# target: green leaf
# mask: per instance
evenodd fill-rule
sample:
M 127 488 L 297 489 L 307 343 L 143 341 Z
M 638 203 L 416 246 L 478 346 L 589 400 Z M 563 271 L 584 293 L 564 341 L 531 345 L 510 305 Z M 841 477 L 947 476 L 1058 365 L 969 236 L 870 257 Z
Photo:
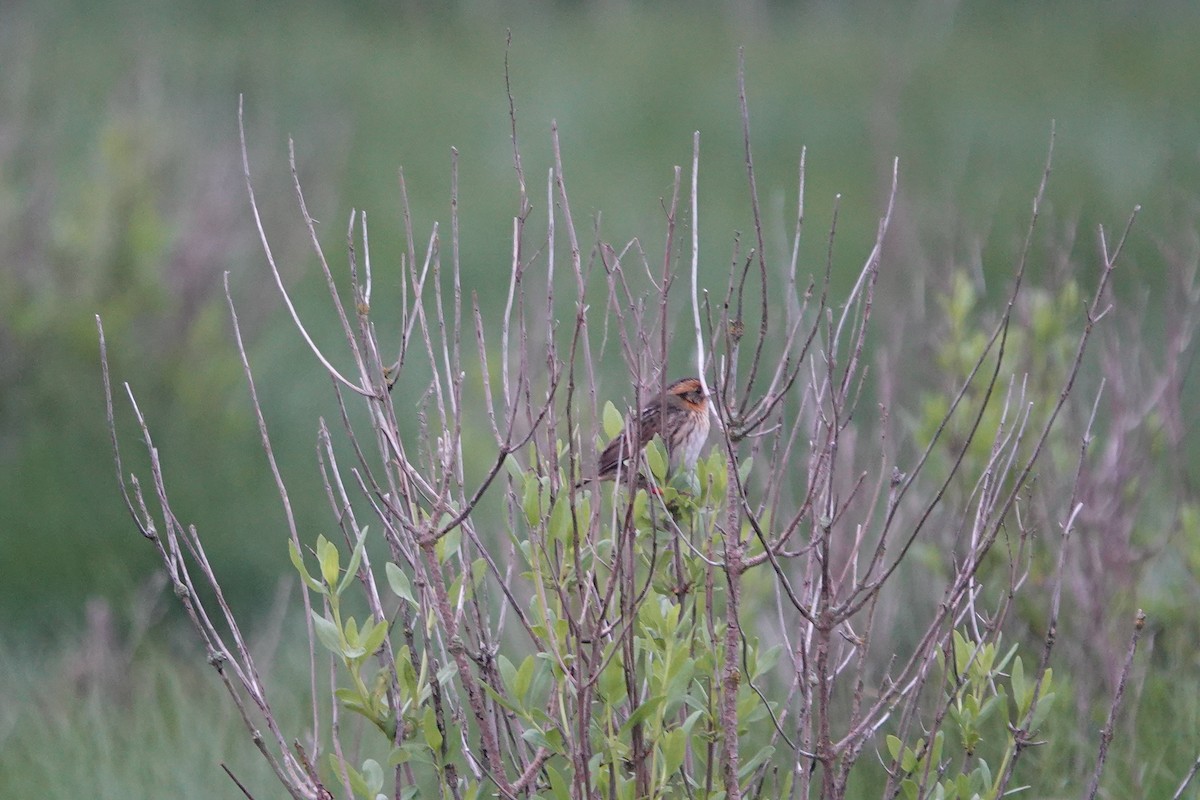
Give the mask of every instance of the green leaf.
M 494 687 L 485 682 L 481 681 L 481 684 L 487 693 L 492 699 L 496 703 L 512 713 L 526 716 L 525 712 L 519 709 L 508 700 L 501 695 Z
M 981 645 L 978 657 L 975 660 L 973 677 L 979 680 L 984 680 L 990 676 L 995 659 L 995 646 L 991 644 Z
M 558 498 L 554 504 L 550 517 L 547 534 L 553 540 L 566 543 L 569 539 L 568 513 L 569 509 L 565 494 Z
M 622 725 L 621 730 L 622 734 L 628 732 L 633 726 L 642 722 L 648 717 L 655 713 L 665 700 L 664 696 L 658 695 L 642 703 L 629 717 L 626 722 Z
M 417 676 L 412 661 L 408 645 L 403 645 L 396 653 L 395 666 L 400 684 L 408 697 L 413 697 L 417 690 Z
M 422 730 L 426 743 L 433 752 L 439 752 L 444 740 L 441 732 L 438 728 L 435 712 L 432 706 L 426 706 L 424 715 L 422 721 Z
M 302 580 L 310 590 L 323 594 L 326 590 L 324 585 L 314 579 L 308 571 L 303 562 L 303 558 L 298 546 L 293 540 L 289 539 L 288 544 L 289 556 L 293 565 L 299 574 Z
M 548 739 L 543 731 L 536 727 L 530 727 L 523 731 L 521 738 L 525 741 L 537 747 L 543 747 L 552 751 L 553 749 Z
M 440 686 L 445 686 L 452 678 L 458 674 L 458 666 L 453 660 L 451 662 L 441 667 L 436 674 L 435 679 Z
M 602 672 L 597 685 L 599 696 L 607 705 L 615 705 L 625 697 L 626 688 L 621 657 L 617 655 L 610 659 Z
M 444 563 L 458 553 L 461 543 L 462 532 L 460 527 L 456 526 L 439 539 L 436 545 L 436 552 L 439 563 Z
M 568 783 L 564 778 L 560 771 L 548 764 L 543 768 L 547 775 L 552 793 L 557 800 L 569 800 L 570 794 L 570 787 Z
M 398 565 L 388 561 L 385 565 L 385 572 L 390 587 L 393 593 L 410 604 L 416 607 L 417 603 L 411 591 L 411 583 L 408 577 Z
M 381 792 L 383 787 L 384 777 L 383 771 L 381 765 L 373 759 L 366 759 L 363 764 L 362 773 L 368 796 L 373 798 Z
M 1013 699 L 1016 705 L 1017 718 L 1021 720 L 1028 711 L 1032 698 L 1031 690 L 1027 696 L 1028 688 L 1025 679 L 1022 659 L 1018 655 L 1014 660 L 1011 672 L 1010 681 L 1013 691 Z
M 336 624 L 331 620 L 320 614 L 314 609 L 312 613 L 312 618 L 316 635 L 323 645 L 332 652 L 338 655 L 343 655 L 344 645 L 341 632 Z
M 585 496 L 575 504 L 575 526 L 574 530 L 579 531 L 580 536 L 586 535 L 591 517 L 590 497 Z
M 604 431 L 607 438 L 610 441 L 618 436 L 624 425 L 624 418 L 611 401 L 606 401 L 603 410 L 603 414 L 602 418 Z
M 362 699 L 357 690 L 343 687 L 335 690 L 334 694 L 337 699 L 341 701 L 344 705 L 349 706 L 363 707 Z
M 681 728 L 685 733 L 686 735 L 691 736 L 691 732 L 697 721 L 707 714 L 707 709 L 700 709 L 693 712 L 684 722 Z
M 753 456 L 749 456 L 740 462 L 737 469 L 739 480 L 742 484 L 745 484 L 753 467 Z
M 525 473 L 524 470 L 516 459 L 513 454 L 509 453 L 504 460 L 504 466 L 511 477 L 516 481 L 523 481 Z
M 711 496 L 716 497 L 722 497 L 725 493 L 727 482 L 727 474 L 724 461 L 724 452 L 719 448 L 713 447 L 707 462 L 707 473 L 711 481 Z
M 394 747 L 389 754 L 387 762 L 388 766 L 393 767 L 407 763 L 412 760 L 416 760 L 426 763 L 429 761 L 425 745 L 410 740 L 398 747 Z
M 316 552 L 325 584 L 330 587 L 334 587 L 337 583 L 339 572 L 339 554 L 336 547 L 323 536 L 318 536 Z
M 739 781 L 743 780 L 748 776 L 753 774 L 757 767 L 772 756 L 775 751 L 775 746 L 767 746 L 762 748 L 748 761 L 738 769 L 738 775 Z
M 387 635 L 388 629 L 388 624 L 386 620 L 381 620 L 375 624 L 365 636 L 362 641 L 362 647 L 367 654 L 373 654 L 379 649 Z
M 536 664 L 533 656 L 527 656 L 516 674 L 516 678 L 513 687 L 515 697 L 522 702 L 526 701 L 533 677 Z
M 348 764 L 338 758 L 335 752 L 330 752 L 329 757 L 330 763 L 334 772 L 340 775 L 345 775 L 350 785 L 353 792 L 358 795 L 367 796 L 367 786 L 361 774 Z
M 636 493 L 634 499 L 634 518 L 640 520 L 644 520 L 648 518 L 648 496 L 645 490 L 639 489 Z
M 965 675 L 969 663 L 974 652 L 974 648 L 960 631 L 955 630 L 953 634 L 955 663 L 956 675 L 961 677 Z
M 665 483 L 668 463 L 666 455 L 665 449 L 660 438 L 657 435 L 645 448 L 646 459 L 652 474 L 658 483 Z
M 517 670 L 510 660 L 505 656 L 501 654 L 497 658 L 500 673 L 504 687 L 508 692 L 516 696 Z
M 912 774 L 917 766 L 917 760 L 914 749 L 905 748 L 902 754 L 901 761 L 901 769 L 906 773 Z M 921 741 L 919 739 L 917 749 L 921 748 Z
M 1046 717 L 1052 709 L 1055 693 L 1051 692 L 1039 697 L 1037 706 L 1032 716 L 1029 727 L 1031 731 L 1039 729 Z
M 664 693 L 668 701 L 668 705 L 673 708 L 684 699 L 692 684 L 695 673 L 695 659 L 687 658 L 673 660 Z M 681 655 L 685 655 L 681 650 Z
M 355 577 L 361 561 L 369 526 L 365 526 L 361 531 L 358 539 L 352 553 L 344 575 L 336 590 L 336 594 L 340 595 L 349 583 Z
M 686 753 L 687 735 L 681 727 L 665 733 L 662 737 L 661 744 L 664 762 L 664 770 L 667 775 L 673 775 L 682 764 Z
M 368 654 L 368 652 L 363 645 L 361 634 L 353 617 L 349 617 L 344 624 L 343 637 L 343 657 L 349 660 L 359 659 Z
M 978 722 L 983 724 L 996 710 L 1007 711 L 1008 695 L 1005 687 L 998 683 L 995 688 L 997 693 L 987 701 L 982 708 Z
M 771 671 L 777 662 L 782 652 L 782 645 L 777 644 L 768 648 L 767 650 L 757 656 L 756 663 L 753 672 L 753 679 L 756 679 Z
M 536 527 L 539 523 L 543 514 L 542 491 L 542 484 L 540 478 L 532 473 L 526 475 L 522 505 L 526 515 L 527 521 L 530 527 Z
M 976 771 L 981 779 L 981 783 L 983 788 L 991 787 L 993 780 L 989 765 L 984 760 L 980 759 L 979 765 Z
M 889 734 L 886 738 L 886 745 L 891 758 L 894 760 L 898 759 L 902 748 L 902 741 L 895 735 Z
M 1014 644 L 1003 657 L 999 663 L 995 665 L 995 669 L 1000 670 L 1004 670 L 1011 661 L 1018 648 L 1018 644 Z

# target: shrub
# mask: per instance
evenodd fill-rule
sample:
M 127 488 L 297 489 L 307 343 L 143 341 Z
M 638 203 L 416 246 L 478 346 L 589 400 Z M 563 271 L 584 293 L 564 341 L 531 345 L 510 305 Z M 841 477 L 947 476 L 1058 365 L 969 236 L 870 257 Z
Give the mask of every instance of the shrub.
M 149 482 L 130 477 L 121 487 L 142 534 L 151 542 L 257 746 L 291 796 L 599 797 L 847 797 L 856 784 L 892 797 L 998 797 L 1013 789 L 1020 763 L 1048 717 L 1063 677 L 1051 670 L 1069 540 L 1081 512 L 1094 415 L 1082 414 L 1081 446 L 1059 433 L 1096 326 L 1107 316 L 1109 282 L 1125 238 L 1101 232 L 1100 267 L 1089 290 L 1071 283 L 1056 297 L 1028 290 L 1026 272 L 1050 167 L 1047 163 L 1006 301 L 989 323 L 976 316 L 969 284 L 954 282 L 946 306 L 950 335 L 931 365 L 948 384 L 896 403 L 923 410 L 913 445 L 901 444 L 890 404 L 868 409 L 880 270 L 897 190 L 898 167 L 871 251 L 846 296 L 831 296 L 832 228 L 823 273 L 801 278 L 805 159 L 802 150 L 791 252 L 775 257 L 764 246 L 743 86 L 746 161 L 754 229 L 747 250 L 736 236 L 723 295 L 712 294 L 699 282 L 699 134 L 687 182 L 679 167 L 665 209 L 665 244 L 655 267 L 638 242 L 580 244 L 555 129 L 543 237 L 532 232 L 533 206 L 513 125 L 514 165 L 520 189 L 504 303 L 484 304 L 461 279 L 456 165 L 452 172 L 449 237 L 436 224 L 426 240 L 416 239 L 401 180 L 407 248 L 399 274 L 399 320 L 386 331 L 375 323 L 376 289 L 365 214 L 351 214 L 347 234 L 348 286 L 341 286 L 320 246 L 297 178 L 296 190 L 344 338 L 345 354 L 332 357 L 312 339 L 288 297 L 254 206 L 266 258 L 298 330 L 332 380 L 340 434 L 319 423 L 319 461 L 338 535 L 303 541 L 278 469 L 227 283 L 230 313 L 266 452 L 287 514 L 289 556 L 303 583 L 312 679 L 311 729 L 303 734 L 283 730 L 198 531 L 176 517 L 149 427 L 128 393 L 151 459 Z M 710 451 L 691 470 L 674 468 L 660 441 L 651 442 L 613 483 L 579 483 L 593 473 L 593 454 L 676 376 L 692 373 L 705 382 L 714 420 Z M 1041 650 L 1002 644 L 1002 629 L 1035 566 L 1040 603 L 1025 612 L 1043 625 Z M 1098 780 L 1143 620 L 1139 615 L 1119 670 L 1093 779 Z M 603 363 L 623 361 L 626 391 L 602 391 Z M 1047 365 L 1012 355 L 1049 345 L 1055 356 Z M 1032 481 L 1045 461 L 1071 480 Z M 107 410 L 119 466 L 111 389 Z

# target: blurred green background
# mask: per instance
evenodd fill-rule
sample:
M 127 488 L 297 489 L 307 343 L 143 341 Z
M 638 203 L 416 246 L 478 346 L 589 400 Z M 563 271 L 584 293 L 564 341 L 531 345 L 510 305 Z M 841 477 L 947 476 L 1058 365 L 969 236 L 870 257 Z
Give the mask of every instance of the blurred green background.
M 1153 309 L 1167 292 L 1160 248 L 1194 240 L 1200 181 L 1200 6 L 1191 2 L 643 3 L 626 2 L 290 3 L 15 0 L 0 6 L 0 614 L 10 692 L 25 695 L 65 672 L 88 598 L 107 597 L 123 632 L 153 598 L 154 553 L 135 533 L 117 493 L 104 422 L 93 314 L 104 316 L 115 379 L 132 383 L 163 455 L 177 513 L 199 526 L 237 607 L 255 615 L 272 606 L 274 581 L 286 572 L 285 527 L 255 431 L 220 288 L 228 269 L 278 454 L 306 538 L 330 530 L 314 464 L 316 419 L 334 413 L 328 386 L 282 312 L 256 238 L 241 175 L 237 130 L 238 95 L 244 95 L 251 168 L 275 258 L 320 337 L 336 342 L 316 266 L 289 183 L 288 136 L 294 139 L 299 173 L 329 253 L 339 265 L 351 208 L 368 210 L 378 297 L 403 253 L 397 170 L 403 167 L 419 241 L 436 219 L 448 226 L 450 147 L 458 149 L 464 284 L 486 300 L 506 285 L 512 218 L 518 209 L 504 78 L 506 31 L 525 171 L 535 207 L 544 207 L 551 119 L 558 122 L 572 207 L 586 247 L 595 214 L 610 242 L 639 238 L 651 254 L 662 245 L 662 198 L 671 192 L 672 166 L 690 163 L 692 131 L 701 131 L 701 214 L 706 276 L 722 287 L 734 230 L 751 230 L 737 95 L 737 50 L 744 47 L 760 199 L 778 252 L 794 196 L 799 149 L 807 147 L 808 272 L 819 272 L 835 195 L 841 194 L 834 282 L 843 287 L 870 248 L 895 156 L 900 158 L 901 197 L 883 289 L 903 314 L 953 267 L 965 267 L 1002 293 L 1041 172 L 1053 119 L 1058 133 L 1046 224 L 1065 239 L 1074 231 L 1093 265 L 1096 225 L 1119 230 L 1135 204 L 1143 205 L 1117 287 L 1136 307 Z M 0 747 L 29 733 L 49 751 L 57 740 L 14 710 L 0 717 Z M 147 621 L 147 649 L 186 648 L 173 626 Z M 140 468 L 135 434 L 122 411 L 128 468 Z

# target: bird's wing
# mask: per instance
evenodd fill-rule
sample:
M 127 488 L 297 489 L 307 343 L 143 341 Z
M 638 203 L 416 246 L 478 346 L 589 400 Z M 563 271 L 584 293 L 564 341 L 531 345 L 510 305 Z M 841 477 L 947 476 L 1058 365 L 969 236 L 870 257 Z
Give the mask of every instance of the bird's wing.
M 660 405 L 656 400 L 644 407 L 637 418 L 628 422 L 622 430 L 602 451 L 598 460 L 598 474 L 602 475 L 615 472 L 620 461 L 627 460 L 634 454 L 642 449 L 659 431 Z

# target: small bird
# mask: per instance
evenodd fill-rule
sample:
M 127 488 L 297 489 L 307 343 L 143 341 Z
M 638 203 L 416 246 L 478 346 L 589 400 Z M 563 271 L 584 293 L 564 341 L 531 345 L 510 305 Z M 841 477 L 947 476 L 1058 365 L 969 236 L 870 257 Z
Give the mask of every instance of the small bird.
M 662 396 L 656 392 L 635 417 L 627 421 L 623 429 L 599 454 L 596 480 L 610 480 L 616 478 L 619 468 L 627 469 L 632 455 L 641 451 L 657 434 L 664 441 L 672 470 L 682 466 L 689 470 L 694 468 L 709 431 L 709 416 L 708 399 L 698 378 L 683 378 L 670 384 Z

